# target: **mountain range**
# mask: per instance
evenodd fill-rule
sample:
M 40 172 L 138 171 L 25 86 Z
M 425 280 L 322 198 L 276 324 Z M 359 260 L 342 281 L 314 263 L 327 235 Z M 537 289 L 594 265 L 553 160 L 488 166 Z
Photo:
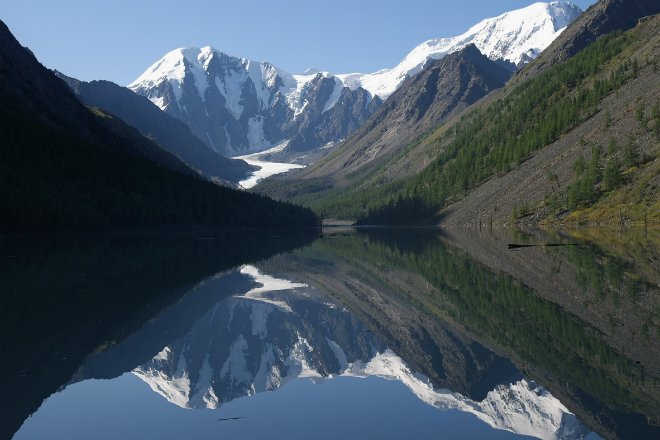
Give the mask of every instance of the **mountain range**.
M 481 59 L 482 70 L 460 70 L 476 58 L 473 50 L 456 52 L 452 56 L 463 58 L 447 64 L 431 63 L 396 90 L 375 115 L 332 152 L 305 169 L 290 173 L 282 179 L 269 179 L 256 186 L 255 191 L 310 206 L 323 217 L 357 221 L 367 224 L 468 224 L 479 225 L 550 222 L 643 222 L 660 217 L 660 203 L 653 189 L 660 184 L 655 177 L 660 135 L 660 88 L 656 76 L 659 62 L 657 23 L 660 4 L 650 0 L 627 1 L 601 0 L 578 17 L 535 59 L 508 78 L 489 83 L 484 79 L 498 76 L 494 61 Z M 458 85 L 470 85 L 476 91 L 468 101 Z M 437 74 L 438 82 L 423 84 L 423 78 L 433 81 Z M 593 158 L 588 167 L 583 166 L 587 158 Z M 480 81 L 489 87 L 473 87 Z
M 358 129 L 396 89 L 434 60 L 473 44 L 490 59 L 513 70 L 533 59 L 559 35 L 566 26 L 583 11 L 568 2 L 539 3 L 486 20 L 469 29 L 465 34 L 452 38 L 430 40 L 417 46 L 397 67 L 368 74 L 333 74 L 312 68 L 301 74 L 291 74 L 267 62 L 258 62 L 230 56 L 211 47 L 176 49 L 150 67 L 128 87 L 136 93 L 147 97 L 164 111 L 188 124 L 194 134 L 215 151 L 228 156 L 236 156 L 263 151 L 278 145 L 286 144 L 282 158 L 305 162 L 302 154 L 345 139 Z
M 89 357 L 74 378 L 74 382 L 93 377 L 114 378 L 124 372 L 115 365 L 129 366 L 124 360 L 145 351 L 139 347 L 155 347 L 154 342 L 163 339 L 163 329 L 180 328 L 187 309 L 202 310 L 195 302 L 229 283 L 237 295 L 206 306 L 208 310 L 188 325 L 189 331 L 174 338 L 151 359 L 133 368 L 132 372 L 170 402 L 183 408 L 218 408 L 231 401 L 264 392 L 275 391 L 294 380 L 305 378 L 318 383 L 338 377 L 378 377 L 401 382 L 423 402 L 441 410 L 458 410 L 471 413 L 494 428 L 544 439 L 581 439 L 590 432 L 553 396 L 532 380 L 521 377 L 510 363 L 475 343 L 451 334 L 437 334 L 427 321 L 419 325 L 431 332 L 429 340 L 412 340 L 406 351 L 432 354 L 436 349 L 443 353 L 436 355 L 447 367 L 436 366 L 435 373 L 451 390 L 443 387 L 416 371 L 384 344 L 380 337 L 349 312 L 309 285 L 265 274 L 253 266 L 244 266 L 238 270 L 204 282 L 179 304 L 175 304 L 150 325 L 132 335 L 121 345 Z M 515 378 L 500 383 L 501 376 L 507 372 Z M 423 345 L 437 343 L 432 349 Z M 463 369 L 451 363 L 465 364 Z

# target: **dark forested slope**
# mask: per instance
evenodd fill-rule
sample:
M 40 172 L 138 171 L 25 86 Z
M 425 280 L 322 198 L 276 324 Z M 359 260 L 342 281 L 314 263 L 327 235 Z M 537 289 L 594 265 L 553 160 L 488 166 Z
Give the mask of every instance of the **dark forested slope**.
M 195 169 L 200 171 L 204 176 L 218 181 L 237 182 L 246 176 L 253 168 L 244 161 L 237 159 L 229 159 L 213 151 L 200 140 L 193 135 L 187 125 L 164 112 L 145 97 L 136 94 L 128 88 L 122 87 L 108 81 L 98 81 L 86 82 L 67 77 L 59 72 L 54 72 L 65 81 L 80 100 L 87 105 L 101 108 L 119 117 L 136 128 L 145 136 L 149 138 L 180 158 Z

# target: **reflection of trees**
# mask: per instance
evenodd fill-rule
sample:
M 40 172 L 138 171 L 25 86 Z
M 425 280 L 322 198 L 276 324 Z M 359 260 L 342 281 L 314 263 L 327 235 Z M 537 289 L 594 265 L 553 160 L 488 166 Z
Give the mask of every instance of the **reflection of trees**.
M 285 238 L 286 232 L 249 233 L 251 238 L 259 236 L 260 240 L 247 240 L 239 234 L 216 234 L 215 239 L 197 240 L 195 236 L 168 234 L 116 234 L 112 235 L 3 237 L 1 244 L 6 255 L 11 255 L 0 269 L 0 371 L 4 377 L 13 378 L 3 382 L 2 393 L 6 397 L 0 409 L 2 420 L 0 438 L 11 438 L 26 417 L 36 410 L 44 399 L 68 382 L 84 358 L 95 351 L 104 350 L 123 340 L 180 298 L 201 280 L 237 265 L 253 262 L 307 243 L 308 237 L 297 231 L 293 237 Z
M 299 251 L 303 255 L 316 249 L 329 260 L 350 266 L 353 271 L 365 273 L 379 271 L 382 278 L 394 270 L 421 275 L 432 288 L 422 289 L 403 295 L 395 290 L 391 292 L 415 308 L 437 319 L 452 323 L 466 329 L 479 339 L 495 345 L 506 352 L 521 366 L 548 372 L 560 380 L 570 383 L 614 409 L 625 412 L 637 412 L 645 414 L 652 421 L 660 421 L 657 381 L 650 377 L 647 367 L 627 357 L 609 345 L 601 331 L 555 304 L 534 294 L 531 289 L 507 274 L 497 273 L 474 261 L 463 251 L 433 238 L 429 235 L 409 231 L 396 236 L 392 230 L 366 233 L 353 240 L 342 239 L 317 241 L 312 248 Z M 632 277 L 620 273 L 621 262 L 614 260 L 609 267 L 611 278 L 605 277 L 607 284 L 624 283 L 627 292 L 638 292 L 639 283 Z M 586 270 L 574 265 L 589 280 L 594 281 L 605 274 L 607 269 L 588 263 Z M 594 256 L 582 255 L 590 250 L 588 246 L 576 247 L 567 250 L 581 256 L 585 262 Z

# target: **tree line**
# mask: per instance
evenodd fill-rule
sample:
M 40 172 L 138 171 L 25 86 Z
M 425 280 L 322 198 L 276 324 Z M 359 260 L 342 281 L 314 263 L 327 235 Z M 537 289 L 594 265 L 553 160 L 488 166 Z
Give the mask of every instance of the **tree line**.
M 278 202 L 266 197 L 220 186 L 191 175 L 185 175 L 149 161 L 111 149 L 63 132 L 31 118 L 3 111 L 0 120 L 0 174 L 2 181 L 0 188 L 0 232 L 7 233 L 143 229 L 295 227 L 319 225 L 318 217 L 309 209 L 287 203 Z

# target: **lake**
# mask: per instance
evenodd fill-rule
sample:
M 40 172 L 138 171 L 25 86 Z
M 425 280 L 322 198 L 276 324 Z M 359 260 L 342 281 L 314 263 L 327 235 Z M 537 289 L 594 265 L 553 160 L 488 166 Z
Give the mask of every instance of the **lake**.
M 319 230 L 168 234 L 121 234 L 0 237 L 0 367 L 2 375 L 1 439 L 229 438 L 322 439 L 338 438 L 421 439 L 649 439 L 660 438 L 660 231 L 651 229 L 535 231 L 363 228 L 338 227 Z

